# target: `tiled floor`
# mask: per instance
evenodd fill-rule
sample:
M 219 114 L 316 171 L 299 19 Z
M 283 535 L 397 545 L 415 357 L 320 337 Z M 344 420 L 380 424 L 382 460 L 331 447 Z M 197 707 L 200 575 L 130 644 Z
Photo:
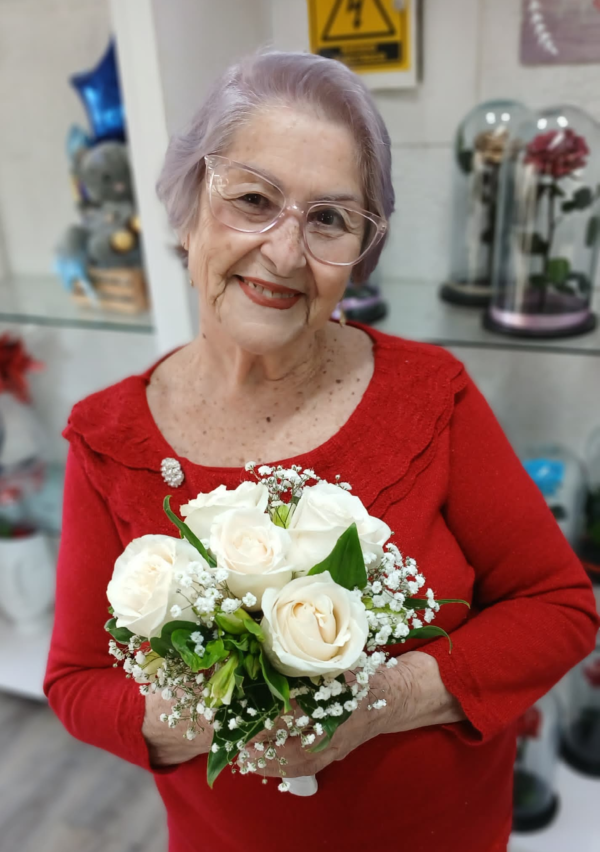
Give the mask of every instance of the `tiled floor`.
M 150 774 L 107 753 L 73 739 L 63 728 L 46 704 L 6 694 L 0 692 L 0 852 L 167 852 L 167 834 L 164 808 Z

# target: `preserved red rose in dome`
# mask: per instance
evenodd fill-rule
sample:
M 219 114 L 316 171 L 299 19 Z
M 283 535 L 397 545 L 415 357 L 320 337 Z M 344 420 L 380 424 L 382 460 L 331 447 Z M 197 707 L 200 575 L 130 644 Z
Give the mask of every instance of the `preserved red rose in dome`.
M 596 327 L 596 317 L 590 310 L 600 242 L 600 125 L 582 110 L 567 106 L 558 106 L 539 112 L 516 127 L 512 143 L 506 146 L 501 171 L 493 270 L 493 295 L 484 319 L 485 326 L 491 330 L 513 335 L 546 338 L 563 337 L 587 332 Z

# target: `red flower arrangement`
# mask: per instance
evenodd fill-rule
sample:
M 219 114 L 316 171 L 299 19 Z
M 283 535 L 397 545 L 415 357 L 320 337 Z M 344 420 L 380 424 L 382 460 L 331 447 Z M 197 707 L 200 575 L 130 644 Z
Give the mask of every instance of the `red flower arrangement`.
M 535 137 L 528 145 L 526 151 L 525 164 L 534 164 L 540 173 L 558 179 L 566 176 L 577 170 L 585 167 L 590 152 L 584 137 L 577 135 L 572 129 L 568 128 L 563 130 L 553 130 Z
M 41 370 L 44 366 L 43 362 L 37 361 L 30 356 L 20 339 L 13 337 L 9 333 L 0 334 L 0 393 L 11 393 L 20 401 L 26 404 L 30 402 L 30 395 L 28 383 L 25 375 L 27 371 Z
M 600 688 L 600 659 L 597 659 L 583 670 L 590 685 L 594 688 Z

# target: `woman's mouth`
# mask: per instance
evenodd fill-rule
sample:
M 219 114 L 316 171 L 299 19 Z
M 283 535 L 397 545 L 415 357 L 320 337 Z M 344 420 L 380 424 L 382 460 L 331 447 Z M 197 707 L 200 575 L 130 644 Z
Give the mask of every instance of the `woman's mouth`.
M 259 305 L 280 310 L 289 309 L 299 301 L 303 294 L 293 289 L 259 279 L 245 278 L 236 274 L 236 277 L 244 294 L 252 301 Z

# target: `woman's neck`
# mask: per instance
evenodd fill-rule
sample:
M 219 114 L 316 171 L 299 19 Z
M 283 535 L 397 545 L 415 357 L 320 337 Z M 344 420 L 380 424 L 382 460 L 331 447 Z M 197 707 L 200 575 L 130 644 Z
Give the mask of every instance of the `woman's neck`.
M 335 345 L 327 329 L 307 332 L 287 346 L 259 355 L 247 351 L 223 335 L 219 329 L 204 327 L 189 348 L 188 374 L 201 384 L 204 392 L 231 399 L 236 398 L 278 395 L 293 396 L 300 391 L 304 394 L 318 381 L 324 370 L 325 365 L 332 356 Z

